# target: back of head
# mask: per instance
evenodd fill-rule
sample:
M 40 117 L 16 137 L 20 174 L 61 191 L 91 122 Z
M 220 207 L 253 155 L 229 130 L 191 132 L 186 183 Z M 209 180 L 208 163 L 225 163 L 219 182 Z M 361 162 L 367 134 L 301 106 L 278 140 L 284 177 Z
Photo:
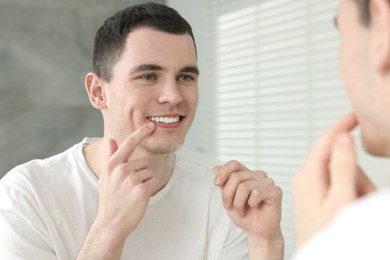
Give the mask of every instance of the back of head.
M 189 34 L 195 42 L 191 27 L 185 19 L 175 10 L 167 6 L 155 3 L 148 3 L 129 7 L 108 18 L 99 29 L 95 37 L 93 56 L 93 71 L 106 81 L 110 81 L 112 76 L 111 74 L 112 68 L 120 58 L 123 52 L 127 35 L 137 28 L 144 26 L 150 27 L 156 30 L 174 34 Z

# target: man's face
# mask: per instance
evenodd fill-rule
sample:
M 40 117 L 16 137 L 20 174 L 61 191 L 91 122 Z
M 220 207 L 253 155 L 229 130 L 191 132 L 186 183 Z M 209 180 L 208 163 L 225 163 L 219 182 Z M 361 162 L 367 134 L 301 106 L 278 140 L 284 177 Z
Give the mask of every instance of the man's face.
M 337 18 L 337 23 L 340 33 L 341 38 L 340 61 L 340 72 L 343 83 L 346 88 L 359 122 L 363 144 L 367 151 L 374 154 L 380 154 L 384 152 L 379 150 L 383 141 L 381 134 L 378 130 L 383 122 L 383 110 L 386 106 L 381 98 L 384 94 L 378 81 L 378 71 L 373 50 L 373 46 L 375 46 L 374 37 L 375 32 L 371 26 L 364 25 L 360 19 L 360 15 L 357 3 L 353 0 L 340 0 L 340 3 Z
M 153 153 L 164 153 L 172 151 L 183 142 L 194 118 L 198 101 L 198 73 L 197 62 L 194 44 L 191 36 L 187 34 L 181 35 L 171 34 L 155 30 L 148 27 L 140 27 L 131 32 L 127 37 L 124 51 L 120 59 L 112 69 L 112 79 L 104 87 L 106 98 L 106 108 L 103 114 L 108 135 L 120 143 L 130 134 L 143 125 L 149 122 L 155 122 L 156 128 L 155 132 L 142 143 L 142 148 Z

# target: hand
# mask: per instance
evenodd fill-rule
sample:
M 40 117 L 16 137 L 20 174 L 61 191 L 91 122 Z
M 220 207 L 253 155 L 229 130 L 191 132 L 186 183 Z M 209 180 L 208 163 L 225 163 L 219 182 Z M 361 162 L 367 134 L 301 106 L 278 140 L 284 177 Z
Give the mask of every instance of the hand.
M 294 176 L 293 184 L 294 206 L 294 213 L 296 233 L 296 243 L 298 248 L 310 237 L 329 223 L 339 209 L 371 191 L 376 190 L 374 186 L 357 164 L 354 143 L 353 139 L 349 132 L 357 125 L 357 120 L 352 113 L 343 117 L 320 137 L 309 155 L 306 161 Z
M 99 179 L 99 209 L 95 222 L 107 228 L 113 232 L 112 234 L 121 239 L 126 239 L 129 234 L 137 227 L 143 217 L 150 198 L 155 193 L 158 186 L 158 181 L 154 176 L 154 172 L 149 167 L 146 159 L 129 160 L 134 151 L 143 140 L 154 132 L 155 128 L 154 124 L 150 123 L 143 126 L 126 138 L 119 148 L 113 140 L 109 140 L 107 144 L 108 156 L 108 160 Z
M 282 192 L 279 186 L 275 186 L 274 181 L 268 177 L 266 173 L 262 171 L 252 171 L 236 161 L 231 161 L 221 166 L 216 166 L 214 170 L 216 175 L 215 180 L 215 184 L 221 188 L 223 204 L 226 209 L 229 216 L 233 223 L 240 228 L 246 231 L 249 236 L 253 236 L 269 241 L 277 237 L 281 236 L 280 226 L 281 216 L 281 204 Z

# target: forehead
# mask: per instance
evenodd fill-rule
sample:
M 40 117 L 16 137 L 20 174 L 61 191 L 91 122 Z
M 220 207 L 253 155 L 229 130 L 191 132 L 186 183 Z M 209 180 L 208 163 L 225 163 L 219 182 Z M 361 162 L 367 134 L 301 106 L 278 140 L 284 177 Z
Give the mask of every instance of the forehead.
M 181 64 L 192 65 L 196 64 L 196 55 L 195 46 L 192 37 L 188 34 L 173 34 L 156 30 L 149 27 L 140 27 L 129 33 L 126 39 L 125 48 L 121 60 L 125 60 L 132 63 L 140 63 L 173 64 Z

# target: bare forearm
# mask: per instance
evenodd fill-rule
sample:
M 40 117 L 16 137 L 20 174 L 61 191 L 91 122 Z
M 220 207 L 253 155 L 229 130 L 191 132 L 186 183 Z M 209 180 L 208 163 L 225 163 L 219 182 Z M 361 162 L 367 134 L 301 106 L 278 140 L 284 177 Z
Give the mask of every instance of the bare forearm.
M 249 260 L 283 260 L 284 256 L 284 240 L 281 232 L 279 235 L 271 240 L 265 240 L 255 236 L 247 235 L 249 250 Z
M 121 256 L 123 250 L 124 244 L 126 238 L 117 234 L 112 230 L 102 229 L 91 227 L 91 228 L 78 255 L 77 260 L 119 260 Z

